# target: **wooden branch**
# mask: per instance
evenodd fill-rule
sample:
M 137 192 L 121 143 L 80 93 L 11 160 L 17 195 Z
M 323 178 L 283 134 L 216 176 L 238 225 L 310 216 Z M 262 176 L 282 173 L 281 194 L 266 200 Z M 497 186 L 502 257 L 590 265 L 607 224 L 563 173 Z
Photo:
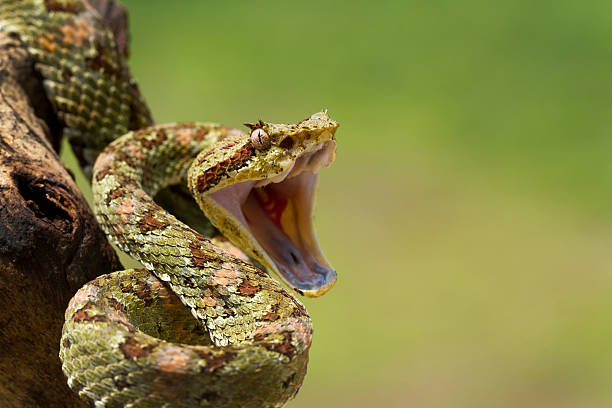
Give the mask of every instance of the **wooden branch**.
M 0 405 L 7 407 L 87 407 L 67 386 L 58 356 L 63 314 L 69 299 L 80 286 L 99 275 L 120 269 L 120 264 L 68 170 L 59 160 L 57 153 L 60 137 L 59 124 L 43 91 L 41 77 L 33 70 L 33 63 L 24 45 L 13 37 L 0 32 Z M 90 1 L 90 5 L 115 24 L 112 28 L 119 34 L 121 50 L 127 54 L 127 31 L 125 25 L 125 11 L 110 0 Z

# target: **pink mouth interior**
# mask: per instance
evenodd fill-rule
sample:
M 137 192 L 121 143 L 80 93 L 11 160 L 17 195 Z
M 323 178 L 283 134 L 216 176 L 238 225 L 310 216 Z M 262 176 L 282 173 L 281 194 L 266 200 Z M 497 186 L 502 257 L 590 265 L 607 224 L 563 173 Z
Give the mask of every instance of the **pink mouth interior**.
M 315 291 L 331 284 L 336 278 L 336 274 L 325 258 L 320 248 L 312 225 L 313 199 L 318 177 L 318 170 L 331 162 L 335 146 L 333 141 L 319 143 L 312 149 L 301 154 L 293 164 L 281 174 L 270 179 L 255 181 L 248 181 L 228 186 L 211 194 L 212 198 L 246 226 L 258 243 L 272 260 L 282 277 L 295 288 L 302 291 Z M 285 216 L 283 223 L 283 215 L 288 212 L 294 216 Z

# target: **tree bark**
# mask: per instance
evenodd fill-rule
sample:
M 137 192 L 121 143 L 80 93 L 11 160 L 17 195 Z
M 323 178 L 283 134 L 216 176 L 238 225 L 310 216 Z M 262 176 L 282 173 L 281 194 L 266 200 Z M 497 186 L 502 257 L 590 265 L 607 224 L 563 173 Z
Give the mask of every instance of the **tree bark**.
M 81 285 L 98 276 L 121 268 L 118 259 L 97 223 L 83 196 L 78 189 L 69 170 L 61 163 L 57 154 L 61 134 L 59 124 L 44 93 L 42 82 L 24 45 L 13 37 L 0 32 L 0 405 L 4 407 L 83 407 L 87 405 L 68 388 L 58 355 L 64 311 L 70 298 Z M 111 0 L 90 0 L 90 5 L 96 8 L 118 35 L 120 49 L 127 54 L 126 12 Z

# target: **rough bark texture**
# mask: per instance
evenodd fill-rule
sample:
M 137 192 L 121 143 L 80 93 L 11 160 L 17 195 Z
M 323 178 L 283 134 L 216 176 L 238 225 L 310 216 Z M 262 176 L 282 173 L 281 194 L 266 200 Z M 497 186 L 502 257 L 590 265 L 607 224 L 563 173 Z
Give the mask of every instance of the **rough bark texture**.
M 19 40 L 0 32 L 0 406 L 5 407 L 75 407 L 88 406 L 67 387 L 58 356 L 63 316 L 67 303 L 76 290 L 86 282 L 100 275 L 121 268 L 118 260 L 67 169 L 60 161 L 56 152 L 59 145 L 59 125 L 44 94 L 40 78 L 34 71 L 32 61 L 23 45 Z M 109 25 L 118 33 L 122 50 L 127 51 L 127 31 L 125 25 L 125 11 L 110 0 L 89 1 L 109 21 Z

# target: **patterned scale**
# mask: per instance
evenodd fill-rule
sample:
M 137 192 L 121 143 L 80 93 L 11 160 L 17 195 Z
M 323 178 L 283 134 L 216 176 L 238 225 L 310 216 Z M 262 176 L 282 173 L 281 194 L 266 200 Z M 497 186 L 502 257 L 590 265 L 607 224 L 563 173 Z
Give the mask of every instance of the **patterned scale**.
M 152 197 L 166 187 L 190 179 L 201 200 L 217 184 L 274 182 L 290 175 L 296 179 L 306 173 L 306 187 L 315 189 L 317 170 L 330 164 L 335 156 L 335 129 L 339 126 L 322 111 L 292 126 L 259 122 L 256 139 L 237 130 L 210 123 L 186 123 L 155 126 L 111 32 L 88 3 L 75 0 L 0 0 L 0 29 L 18 37 L 26 45 L 43 80 L 47 95 L 86 175 L 92 177 L 96 218 L 111 240 L 147 268 L 121 271 L 99 277 L 78 290 L 67 308 L 59 353 L 70 388 L 97 407 L 280 407 L 297 394 L 305 375 L 312 333 L 312 323 L 303 305 L 263 270 L 247 262 L 244 253 L 229 243 L 217 246 L 155 203 Z M 323 266 L 327 264 L 312 234 L 304 237 L 314 249 L 314 280 L 304 279 L 313 297 L 332 288 L 336 272 Z M 258 257 L 251 237 L 238 236 L 235 225 L 223 234 L 269 268 L 273 265 Z M 220 231 L 229 224 L 229 217 L 218 208 L 207 208 L 206 215 Z M 302 218 L 300 229 L 309 228 Z
M 148 126 L 153 123 L 150 113 L 123 59 L 119 55 L 112 33 L 103 26 L 95 12 L 84 6 L 80 1 L 66 0 L 1 0 L 0 5 L 0 30 L 16 34 L 27 46 L 31 55 L 35 57 L 37 70 L 42 74 L 46 91 L 63 126 L 64 133 L 68 138 L 87 177 L 91 178 L 91 168 L 95 159 L 106 145 L 129 130 Z

